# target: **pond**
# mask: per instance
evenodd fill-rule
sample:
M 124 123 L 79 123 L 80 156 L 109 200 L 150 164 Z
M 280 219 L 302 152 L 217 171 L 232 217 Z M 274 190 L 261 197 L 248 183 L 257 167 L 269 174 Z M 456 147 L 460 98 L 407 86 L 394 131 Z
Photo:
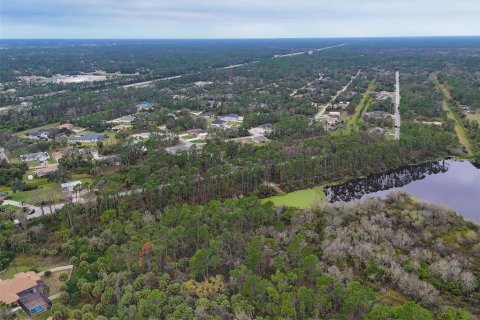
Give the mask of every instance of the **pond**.
M 386 197 L 389 193 L 399 191 L 408 193 L 421 200 L 449 207 L 469 220 L 480 222 L 480 169 L 475 167 L 470 161 L 443 160 L 397 169 L 381 174 L 374 174 L 362 179 L 354 179 L 338 185 L 326 186 L 324 190 L 329 202 L 348 202 L 374 196 L 379 197 Z

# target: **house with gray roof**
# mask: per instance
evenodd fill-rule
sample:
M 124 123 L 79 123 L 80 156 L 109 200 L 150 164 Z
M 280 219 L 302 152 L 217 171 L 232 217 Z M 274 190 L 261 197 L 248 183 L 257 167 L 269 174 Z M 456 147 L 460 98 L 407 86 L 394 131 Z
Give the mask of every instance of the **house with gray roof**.
M 103 134 L 92 132 L 90 132 L 80 136 L 71 136 L 67 138 L 69 143 L 74 143 L 78 142 L 85 143 L 92 143 L 101 141 L 105 141 L 107 139 Z

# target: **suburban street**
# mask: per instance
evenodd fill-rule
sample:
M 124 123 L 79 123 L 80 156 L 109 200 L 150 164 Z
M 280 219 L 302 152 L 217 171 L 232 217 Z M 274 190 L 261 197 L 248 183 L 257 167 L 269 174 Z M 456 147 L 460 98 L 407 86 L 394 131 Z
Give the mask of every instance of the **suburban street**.
M 395 109 L 395 129 L 394 136 L 395 140 L 399 140 L 400 138 L 400 132 L 401 122 L 399 109 L 400 103 L 400 90 L 399 75 L 399 71 L 396 71 L 395 78 L 396 78 L 396 82 L 395 86 L 396 88 Z
M 336 95 L 323 107 L 322 108 L 315 116 L 315 120 L 319 120 L 323 115 L 326 109 L 327 108 L 333 104 L 333 103 L 338 97 L 341 94 L 350 86 L 354 79 L 358 77 L 360 73 L 360 70 L 358 70 L 357 74 L 351 77 L 351 79 L 342 89 L 338 91 Z
M 23 203 L 14 200 L 10 200 L 6 199 L 8 200 L 4 200 L 3 205 L 9 205 L 14 206 L 19 208 L 24 207 L 29 209 L 29 211 L 33 209 L 36 211 L 32 214 L 27 216 L 27 219 L 37 218 L 42 216 L 45 215 L 49 215 L 62 208 L 65 204 L 66 203 L 58 203 L 46 206 L 41 207 Z M 18 224 L 18 220 L 14 220 L 15 224 Z

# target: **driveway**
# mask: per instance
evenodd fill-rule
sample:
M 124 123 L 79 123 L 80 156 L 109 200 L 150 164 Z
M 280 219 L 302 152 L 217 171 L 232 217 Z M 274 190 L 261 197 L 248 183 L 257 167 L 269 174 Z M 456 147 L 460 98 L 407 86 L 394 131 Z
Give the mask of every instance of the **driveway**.
M 45 206 L 41 207 L 23 203 L 14 200 L 10 200 L 6 199 L 8 200 L 4 200 L 3 205 L 9 205 L 14 206 L 20 208 L 24 207 L 29 209 L 30 210 L 35 210 L 35 212 L 34 213 L 27 216 L 27 219 L 30 219 L 40 217 L 44 215 L 49 215 L 56 212 L 58 210 L 62 208 L 65 204 L 66 203 L 61 203 L 53 204 L 49 206 Z M 18 220 L 14 220 L 15 224 L 19 224 Z

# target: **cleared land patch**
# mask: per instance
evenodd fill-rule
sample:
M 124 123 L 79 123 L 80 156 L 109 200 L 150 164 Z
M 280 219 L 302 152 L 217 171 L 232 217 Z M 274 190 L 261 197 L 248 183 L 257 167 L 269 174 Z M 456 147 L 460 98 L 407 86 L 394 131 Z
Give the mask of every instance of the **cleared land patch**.
M 318 186 L 313 188 L 305 189 L 288 193 L 284 195 L 273 196 L 268 198 L 262 199 L 262 202 L 272 201 L 276 206 L 283 206 L 281 205 L 305 209 L 311 208 L 315 204 L 319 202 L 328 202 L 322 186 Z

